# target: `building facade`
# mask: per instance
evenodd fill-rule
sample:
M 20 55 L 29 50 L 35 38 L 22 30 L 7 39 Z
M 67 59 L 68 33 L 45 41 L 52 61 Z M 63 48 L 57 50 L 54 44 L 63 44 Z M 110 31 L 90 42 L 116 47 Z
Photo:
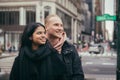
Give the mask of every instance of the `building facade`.
M 94 29 L 94 21 L 93 23 L 94 19 L 93 16 L 94 16 L 93 12 L 94 14 L 93 9 L 93 5 L 92 1 L 94 0 L 81 0 L 81 6 L 80 4 L 81 10 L 81 15 L 80 13 L 81 17 L 81 28 L 82 26 L 81 30 L 82 28 L 81 32 L 80 37 L 81 35 L 81 40 L 84 42 L 90 42 L 92 39 L 91 34 L 93 30 L 94 32 L 95 27 Z
M 18 50 L 19 48 L 20 39 L 24 28 L 26 24 L 33 22 L 40 22 L 44 24 L 44 20 L 47 15 L 52 14 L 56 14 L 60 16 L 63 21 L 64 27 L 67 34 L 67 36 L 72 42 L 73 43 L 77 43 L 78 36 L 77 36 L 81 31 L 81 22 L 80 9 L 79 4 L 80 6 L 80 0 L 46 0 L 24 0 L 0 0 L 0 43 L 4 45 L 4 49 L 7 50 L 11 47 L 9 46 L 15 46 L 15 49 Z

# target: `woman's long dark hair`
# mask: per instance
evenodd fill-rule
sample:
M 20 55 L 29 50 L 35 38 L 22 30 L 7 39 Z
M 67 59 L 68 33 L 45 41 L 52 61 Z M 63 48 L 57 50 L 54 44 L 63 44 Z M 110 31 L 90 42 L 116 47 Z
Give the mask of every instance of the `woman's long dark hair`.
M 32 42 L 29 38 L 31 37 L 34 32 L 36 28 L 41 26 L 42 27 L 45 29 L 45 26 L 43 24 L 39 23 L 31 23 L 27 25 L 26 26 L 24 30 L 21 38 L 20 47 L 21 49 L 24 45 L 25 46 L 31 47 L 32 43 Z

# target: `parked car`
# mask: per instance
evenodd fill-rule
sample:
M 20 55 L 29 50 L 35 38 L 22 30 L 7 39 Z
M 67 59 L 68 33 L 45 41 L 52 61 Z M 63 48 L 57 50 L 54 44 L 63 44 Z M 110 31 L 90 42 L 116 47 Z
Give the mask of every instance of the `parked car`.
M 104 47 L 100 44 L 90 44 L 89 47 L 88 52 L 89 50 L 89 53 L 102 54 L 104 53 Z

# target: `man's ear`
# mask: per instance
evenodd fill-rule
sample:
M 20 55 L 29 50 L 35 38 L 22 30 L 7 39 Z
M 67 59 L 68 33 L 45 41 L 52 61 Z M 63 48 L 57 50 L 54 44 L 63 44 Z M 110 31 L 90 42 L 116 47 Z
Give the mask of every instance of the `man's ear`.
M 46 28 L 46 31 L 48 31 L 48 28 Z
M 47 23 L 45 27 L 46 31 L 48 31 L 49 27 L 49 25 Z

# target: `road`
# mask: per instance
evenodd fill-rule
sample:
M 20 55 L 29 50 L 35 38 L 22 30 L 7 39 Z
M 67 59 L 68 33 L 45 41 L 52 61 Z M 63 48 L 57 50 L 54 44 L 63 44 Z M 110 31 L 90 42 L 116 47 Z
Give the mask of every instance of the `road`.
M 0 80 L 9 80 L 9 74 L 11 70 L 13 62 L 14 62 L 15 56 L 10 56 L 12 57 L 7 57 L 0 59 Z
M 82 56 L 82 62 L 83 68 L 85 75 L 85 77 L 90 79 L 93 80 L 116 80 L 116 56 L 110 55 L 112 56 L 106 56 L 100 55 L 102 56 L 98 55 L 100 56 L 96 55 L 92 56 L 94 55 L 88 55 L 90 56 Z
M 0 59 L 0 66 L 1 72 L 5 72 L 9 73 L 11 69 L 15 56 L 11 57 L 9 57 Z

